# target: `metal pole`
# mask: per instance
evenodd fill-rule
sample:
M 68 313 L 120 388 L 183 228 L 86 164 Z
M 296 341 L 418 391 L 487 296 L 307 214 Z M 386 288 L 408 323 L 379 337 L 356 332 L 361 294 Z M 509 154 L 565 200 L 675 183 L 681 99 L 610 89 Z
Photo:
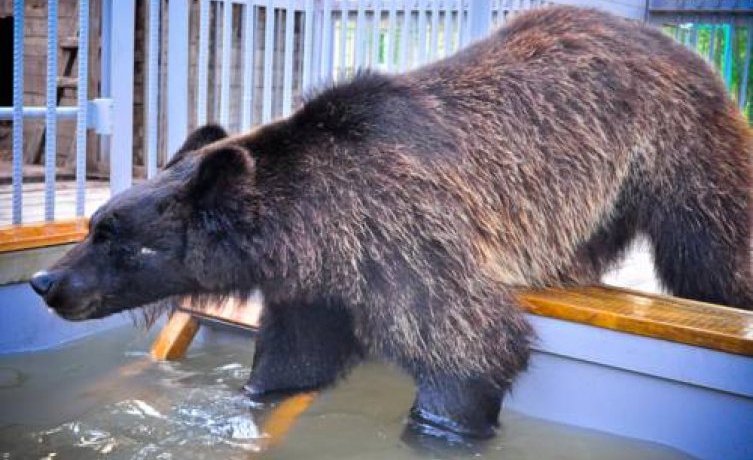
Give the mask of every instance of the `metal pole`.
M 110 186 L 112 195 L 130 187 L 132 182 L 133 128 L 134 37 L 135 25 L 135 0 L 119 0 L 112 3 L 113 18 L 118 18 L 112 21 L 112 44 L 113 48 L 111 69 L 112 73 L 111 85 L 113 104 L 113 133 L 111 137 L 110 176 Z M 171 106 L 171 114 L 176 108 Z M 171 21 L 170 26 L 172 31 L 173 24 Z
M 54 220 L 56 165 L 56 138 L 57 118 L 56 114 L 57 98 L 57 85 L 58 17 L 58 0 L 49 0 L 48 5 L 47 50 L 46 101 L 45 156 L 45 220 L 50 221 Z
M 172 156 L 179 148 L 187 136 L 188 120 L 188 83 L 189 67 L 188 63 L 189 39 L 188 31 L 189 27 L 189 5 L 188 0 L 169 0 L 168 5 L 168 57 L 167 104 L 169 115 L 167 119 L 167 142 L 168 158 Z M 133 3 L 133 0 L 126 0 L 125 3 Z M 120 4 L 121 0 L 115 3 Z
M 13 61 L 13 95 L 12 154 L 12 185 L 13 189 L 12 204 L 13 211 L 12 222 L 17 225 L 22 223 L 23 162 L 23 130 L 24 68 L 24 0 L 14 0 Z
M 491 2 L 487 0 L 470 0 L 469 5 L 469 38 L 471 42 L 484 38 L 490 29 L 491 23 Z
M 80 0 L 79 7 L 79 34 L 78 65 L 77 110 L 76 145 L 76 216 L 84 216 L 85 210 L 86 168 L 88 101 L 88 63 L 89 41 L 89 0 Z

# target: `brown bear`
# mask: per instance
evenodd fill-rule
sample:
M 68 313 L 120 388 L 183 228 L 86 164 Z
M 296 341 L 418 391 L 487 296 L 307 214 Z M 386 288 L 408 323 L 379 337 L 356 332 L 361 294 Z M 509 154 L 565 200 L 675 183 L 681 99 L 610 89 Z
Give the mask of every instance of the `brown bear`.
M 245 134 L 229 137 L 217 126 L 197 129 L 157 177 L 115 196 L 92 216 L 90 235 L 48 271 L 35 275 L 32 285 L 62 317 L 77 320 L 100 317 L 169 297 L 244 295 L 259 286 L 267 300 L 248 391 L 254 397 L 330 385 L 364 357 L 389 360 L 413 375 L 419 388 L 411 416 L 418 429 L 483 437 L 493 434 L 504 393 L 527 362 L 532 332 L 514 298 L 515 289 L 594 283 L 639 232 L 653 243 L 657 273 L 667 288 L 678 296 L 740 307 L 752 306 L 749 246 L 751 215 L 751 132 L 716 74 L 701 58 L 651 27 L 592 10 L 552 7 L 521 14 L 505 27 L 454 56 L 401 75 L 359 74 L 352 81 L 325 89 L 291 116 Z

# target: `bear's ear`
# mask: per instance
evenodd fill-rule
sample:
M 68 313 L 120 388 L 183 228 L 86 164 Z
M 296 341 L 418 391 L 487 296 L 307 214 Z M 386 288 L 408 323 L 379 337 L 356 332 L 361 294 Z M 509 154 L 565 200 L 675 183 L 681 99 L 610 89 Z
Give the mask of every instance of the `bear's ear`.
M 253 178 L 254 161 L 249 153 L 241 147 L 233 145 L 227 145 L 211 151 L 204 153 L 197 157 L 197 163 L 188 183 L 187 189 L 190 197 L 198 201 L 203 201 L 209 198 L 235 189 L 234 185 L 242 181 L 246 183 Z
M 187 138 L 175 154 L 165 166 L 165 170 L 170 167 L 182 159 L 186 153 L 197 150 L 205 146 L 229 136 L 223 128 L 218 125 L 212 124 L 208 124 L 194 130 Z

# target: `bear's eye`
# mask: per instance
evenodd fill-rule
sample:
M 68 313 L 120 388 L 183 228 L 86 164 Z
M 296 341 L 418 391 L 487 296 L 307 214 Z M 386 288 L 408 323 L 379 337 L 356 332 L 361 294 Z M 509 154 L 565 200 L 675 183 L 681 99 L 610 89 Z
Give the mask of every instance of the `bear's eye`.
M 94 228 L 94 242 L 97 243 L 103 242 L 109 240 L 116 235 L 116 228 L 115 223 L 113 219 L 104 219 Z

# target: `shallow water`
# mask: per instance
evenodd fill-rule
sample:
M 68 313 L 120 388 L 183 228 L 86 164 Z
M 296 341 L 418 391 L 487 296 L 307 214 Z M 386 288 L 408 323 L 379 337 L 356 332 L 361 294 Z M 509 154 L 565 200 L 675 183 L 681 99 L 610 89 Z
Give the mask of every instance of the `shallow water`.
M 544 421 L 504 411 L 500 434 L 490 442 L 455 446 L 403 435 L 404 419 L 414 394 L 411 380 L 383 364 L 361 365 L 342 385 L 319 396 L 309 410 L 304 413 L 281 444 L 261 453 L 264 436 L 258 427 L 271 408 L 251 405 L 238 391 L 248 375 L 252 354 L 251 340 L 220 344 L 194 344 L 187 358 L 177 363 L 153 363 L 146 353 L 152 338 L 127 327 L 51 351 L 0 357 L 0 459 L 247 459 L 251 458 L 310 459 L 356 458 L 360 459 L 479 458 L 514 460 L 570 459 L 643 460 L 688 458 L 668 448 Z

